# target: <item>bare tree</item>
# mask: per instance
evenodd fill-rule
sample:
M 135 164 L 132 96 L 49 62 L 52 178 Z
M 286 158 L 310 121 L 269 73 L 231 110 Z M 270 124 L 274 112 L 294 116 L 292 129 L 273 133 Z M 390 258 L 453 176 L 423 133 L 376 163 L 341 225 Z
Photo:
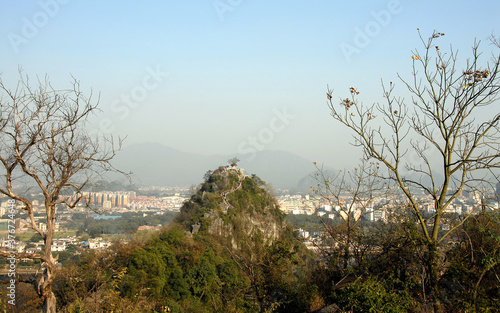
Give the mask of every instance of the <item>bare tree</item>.
M 379 165 L 375 163 L 370 163 L 362 159 L 360 163 L 353 171 L 341 171 L 331 174 L 315 164 L 317 170 L 314 177 L 317 183 L 316 187 L 311 187 L 318 200 L 328 204 L 334 217 L 341 223 L 327 223 L 322 219 L 325 235 L 324 242 L 319 247 L 329 259 L 334 255 L 340 258 L 341 270 L 344 272 L 350 268 L 353 259 L 359 263 L 368 247 L 363 247 L 360 238 L 361 234 L 358 225 L 365 215 L 372 214 L 377 210 L 382 211 L 383 203 L 378 209 L 376 199 L 382 199 L 389 191 L 387 184 L 378 177 Z
M 53 256 L 52 247 L 57 218 L 57 210 L 61 207 L 74 208 L 83 198 L 82 190 L 92 179 L 97 174 L 113 169 L 110 162 L 121 145 L 121 140 L 116 144 L 110 139 L 92 137 L 86 131 L 85 127 L 91 114 L 97 110 L 97 101 L 94 105 L 91 95 L 88 99 L 80 90 L 79 83 L 74 79 L 71 90 L 55 90 L 47 80 L 38 80 L 34 88 L 27 77 L 20 74 L 20 80 L 12 91 L 0 79 L 0 113 L 0 151 L 1 175 L 0 192 L 23 205 L 21 209 L 29 215 L 28 226 L 43 238 L 45 248 L 39 253 L 14 253 L 16 259 L 26 258 L 42 260 L 44 268 L 42 274 L 32 281 L 38 294 L 44 302 L 43 312 L 56 312 L 56 299 L 52 291 L 52 284 L 56 275 L 57 257 Z M 33 189 L 42 194 L 46 218 L 46 230 L 42 229 L 35 219 L 33 203 L 28 195 Z M 1 249 L 0 256 L 13 257 L 9 251 Z M 31 190 L 17 188 L 21 183 L 28 186 Z
M 362 149 L 365 158 L 377 162 L 387 170 L 387 174 L 380 177 L 397 186 L 406 200 L 405 207 L 414 215 L 420 227 L 428 251 L 426 284 L 431 291 L 436 310 L 440 310 L 438 281 L 440 277 L 439 266 L 439 254 L 444 240 L 471 215 L 472 211 L 462 217 L 461 221 L 448 229 L 443 229 L 442 221 L 447 209 L 463 190 L 470 190 L 485 195 L 484 191 L 492 187 L 487 174 L 495 171 L 500 166 L 500 143 L 498 98 L 500 87 L 499 75 L 500 55 L 497 50 L 488 62 L 479 51 L 480 42 L 475 42 L 472 48 L 472 56 L 461 64 L 458 58 L 458 51 L 443 52 L 436 43 L 444 34 L 435 31 L 429 39 L 420 38 L 424 48 L 422 52 L 416 50 L 412 52 L 413 67 L 412 79 L 408 81 L 400 78 L 412 96 L 410 100 L 393 96 L 394 84 L 382 85 L 384 103 L 365 106 L 358 101 L 359 90 L 350 88 L 351 97 L 340 100 L 340 104 L 334 102 L 331 88 L 327 92 L 328 105 L 333 118 L 354 132 L 354 144 Z M 433 204 L 433 214 L 427 217 L 423 212 L 418 193 L 423 191 Z M 499 48 L 498 42 L 494 42 L 494 49 Z

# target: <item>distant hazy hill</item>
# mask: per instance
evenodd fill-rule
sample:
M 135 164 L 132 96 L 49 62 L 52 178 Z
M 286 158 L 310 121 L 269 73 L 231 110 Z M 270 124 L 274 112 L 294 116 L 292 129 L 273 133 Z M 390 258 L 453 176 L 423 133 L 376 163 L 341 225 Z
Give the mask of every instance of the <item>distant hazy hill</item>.
M 299 180 L 315 169 L 312 162 L 292 153 L 281 151 L 260 151 L 253 161 L 246 160 L 246 156 L 236 155 L 223 155 L 205 156 L 181 151 L 156 143 L 142 143 L 128 146 L 118 153 L 113 165 L 125 172 L 133 172 L 132 178 L 137 185 L 187 186 L 199 184 L 207 170 L 215 168 L 221 165 L 226 165 L 228 160 L 236 156 L 241 159 L 239 166 L 245 170 L 247 174 L 258 173 L 259 177 L 276 188 L 291 188 L 296 187 Z
M 315 186 L 318 184 L 318 180 L 315 179 L 315 174 L 319 171 L 315 170 L 314 171 L 309 173 L 305 176 L 301 178 L 298 182 L 294 191 L 297 193 L 306 192 L 310 189 L 311 186 Z M 340 171 L 329 168 L 324 168 L 323 171 L 323 175 L 326 177 L 337 177 Z

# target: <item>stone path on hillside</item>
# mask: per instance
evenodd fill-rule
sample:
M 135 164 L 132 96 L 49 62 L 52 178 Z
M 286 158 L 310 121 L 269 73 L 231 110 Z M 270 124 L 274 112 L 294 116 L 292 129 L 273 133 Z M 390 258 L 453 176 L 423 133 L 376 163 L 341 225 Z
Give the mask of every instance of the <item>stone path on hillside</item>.
M 227 192 L 221 192 L 221 196 L 223 200 L 225 207 L 223 207 L 224 213 L 227 213 L 228 210 L 231 205 L 227 202 L 227 196 L 240 188 L 242 184 L 242 180 L 244 179 L 246 175 L 239 174 L 239 177 L 240 179 L 238 183 L 234 188 Z

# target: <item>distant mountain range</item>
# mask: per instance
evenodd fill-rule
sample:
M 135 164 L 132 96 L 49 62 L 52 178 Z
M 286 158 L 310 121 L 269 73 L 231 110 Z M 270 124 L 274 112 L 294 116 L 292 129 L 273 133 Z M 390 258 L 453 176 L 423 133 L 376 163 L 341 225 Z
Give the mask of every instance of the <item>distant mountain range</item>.
M 311 161 L 289 152 L 265 150 L 257 153 L 256 157 L 250 161 L 243 155 L 219 155 L 205 156 L 181 151 L 156 143 L 141 143 L 131 145 L 126 147 L 118 153 L 113 163 L 117 168 L 125 172 L 132 172 L 133 182 L 138 185 L 181 186 L 197 185 L 201 183 L 206 172 L 215 169 L 219 166 L 228 164 L 228 160 L 236 156 L 241 160 L 238 164 L 248 175 L 255 174 L 275 188 L 288 189 L 295 189 L 303 178 L 316 170 Z
M 317 181 L 312 177 L 316 171 L 313 162 L 297 155 L 286 151 L 265 150 L 258 152 L 253 160 L 248 160 L 248 156 L 236 154 L 228 155 L 215 155 L 207 156 L 181 151 L 161 144 L 146 142 L 147 143 L 134 144 L 126 147 L 118 153 L 113 163 L 117 168 L 125 172 L 132 172 L 131 178 L 134 184 L 140 186 L 198 186 L 203 180 L 204 175 L 208 170 L 213 170 L 222 165 L 228 165 L 228 160 L 237 157 L 241 160 L 237 165 L 245 170 L 246 175 L 255 174 L 267 183 L 271 184 L 275 189 L 289 189 L 294 192 L 307 192 L 310 186 L 316 185 Z M 334 176 L 338 171 L 325 165 L 324 170 L 325 176 Z M 420 180 L 416 174 L 406 175 L 409 179 Z M 422 184 L 429 186 L 431 182 L 423 177 Z M 436 180 L 441 183 L 443 177 L 435 173 Z

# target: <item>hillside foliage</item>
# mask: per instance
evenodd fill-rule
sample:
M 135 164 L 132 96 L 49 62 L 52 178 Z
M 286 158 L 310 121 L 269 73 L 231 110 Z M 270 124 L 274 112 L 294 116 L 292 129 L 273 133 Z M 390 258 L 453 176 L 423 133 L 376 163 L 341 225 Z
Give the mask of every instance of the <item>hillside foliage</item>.
M 62 268 L 55 286 L 59 310 L 65 312 L 307 312 L 321 307 L 321 302 L 314 307 L 315 287 L 308 282 L 307 268 L 313 263 L 312 255 L 298 239 L 280 211 L 275 197 L 267 191 L 266 184 L 256 176 L 249 177 L 236 170 L 223 171 L 220 170 L 208 173 L 196 192 L 184 205 L 173 223 L 148 241 L 121 243 L 117 242 L 109 249 L 96 253 L 86 252 L 77 261 Z

